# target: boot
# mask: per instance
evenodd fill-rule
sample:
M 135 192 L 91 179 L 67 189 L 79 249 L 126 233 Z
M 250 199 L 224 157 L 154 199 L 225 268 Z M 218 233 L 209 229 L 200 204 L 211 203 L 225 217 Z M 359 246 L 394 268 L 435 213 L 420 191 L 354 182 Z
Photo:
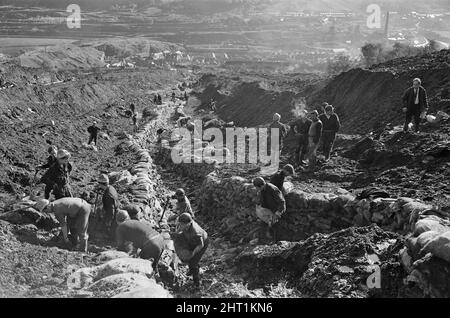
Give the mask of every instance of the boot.
M 82 252 L 87 253 L 88 247 L 88 239 L 82 239 L 81 238 L 80 243 L 78 247 L 78 250 Z

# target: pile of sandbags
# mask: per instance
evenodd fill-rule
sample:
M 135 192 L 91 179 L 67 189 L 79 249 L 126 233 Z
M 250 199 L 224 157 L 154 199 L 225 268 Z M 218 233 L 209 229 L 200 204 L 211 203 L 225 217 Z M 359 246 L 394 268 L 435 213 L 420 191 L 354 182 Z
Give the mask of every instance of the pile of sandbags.
M 246 217 L 250 215 L 254 215 L 254 210 L 258 201 L 256 189 L 252 184 L 245 179 L 240 177 L 234 177 L 221 179 L 214 173 L 210 173 L 205 179 L 202 186 L 199 199 L 201 210 L 215 217 L 225 217 L 230 215 L 235 215 L 239 217 Z
M 84 143 L 83 141 L 82 146 L 85 149 L 92 150 L 96 152 L 98 152 L 98 148 L 93 144 L 88 145 L 85 141 Z
M 407 239 L 405 248 L 400 253 L 401 262 L 409 275 L 405 282 L 417 284 L 422 290 L 426 296 L 437 297 L 450 297 L 450 257 L 450 216 L 438 210 L 429 209 L 425 210 L 421 210 L 416 206 L 414 211 L 410 214 L 410 227 L 411 233 Z
M 10 223 L 23 225 L 27 224 L 31 224 L 35 225 L 39 228 L 43 229 L 48 230 L 59 227 L 59 223 L 55 218 L 54 214 L 46 213 L 42 213 L 34 208 L 36 201 L 32 200 L 29 196 L 22 199 L 22 200 L 12 205 L 10 210 L 0 214 L 0 219 L 10 222 Z
M 75 290 L 79 293 L 89 293 L 95 297 L 110 297 L 133 298 L 137 292 L 144 297 L 159 298 L 166 298 L 171 296 L 162 286 L 158 285 L 152 277 L 153 275 L 152 263 L 146 260 L 126 257 L 115 251 L 107 251 L 98 256 L 99 259 L 115 258 L 104 264 L 95 267 L 79 269 L 69 275 L 67 282 L 69 289 Z M 142 293 L 143 288 L 148 291 Z
M 132 176 L 130 172 L 126 170 L 122 170 L 124 171 L 112 172 L 108 175 L 111 186 L 116 184 L 119 185 L 130 185 L 134 183 L 137 178 L 136 176 Z

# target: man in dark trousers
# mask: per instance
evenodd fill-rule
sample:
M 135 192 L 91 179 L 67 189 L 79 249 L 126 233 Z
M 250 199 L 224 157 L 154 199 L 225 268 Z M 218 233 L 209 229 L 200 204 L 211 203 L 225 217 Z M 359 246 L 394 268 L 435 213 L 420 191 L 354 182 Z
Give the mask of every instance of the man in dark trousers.
M 41 178 L 40 183 L 44 183 L 53 189 L 53 193 L 56 200 L 65 197 L 72 197 L 72 194 L 70 186 L 70 173 L 72 172 L 73 168 L 69 160 L 71 156 L 67 150 L 59 149 L 57 155 L 57 161 L 47 171 Z
M 36 170 L 41 170 L 48 169 L 52 166 L 57 162 L 57 147 L 55 146 L 50 146 L 48 149 L 49 156 L 46 163 L 37 167 L 36 166 Z M 50 194 L 53 188 L 53 184 L 52 183 L 45 180 L 43 180 L 45 184 L 44 197 L 48 200 L 50 196 Z
M 276 112 L 273 116 L 273 120 L 271 124 L 269 126 L 269 143 L 271 151 L 272 151 L 273 146 L 271 143 L 271 135 L 272 129 L 278 129 L 279 137 L 279 150 L 280 154 L 281 154 L 283 147 L 284 139 L 287 135 L 288 131 L 287 126 L 282 123 L 281 122 L 281 117 L 282 116 L 277 113 Z
M 273 228 L 272 230 L 273 225 L 277 223 L 286 210 L 286 203 L 284 198 L 280 190 L 274 185 L 270 183 L 266 183 L 264 179 L 260 177 L 258 177 L 253 180 L 253 184 L 257 189 L 259 193 L 260 204 L 256 206 L 256 214 L 258 218 L 268 225 L 266 233 L 267 238 L 271 239 L 274 237 Z
M 270 183 L 274 185 L 284 194 L 285 192 L 283 186 L 286 177 L 293 176 L 295 173 L 293 165 L 287 164 L 279 171 L 271 177 L 270 182 Z
M 129 253 L 133 250 L 130 247 L 130 242 L 135 250 L 140 249 L 139 257 L 146 260 L 153 259 L 152 268 L 156 273 L 158 270 L 157 265 L 164 250 L 165 242 L 163 237 L 154 229 L 149 225 L 143 222 L 136 220 L 131 220 L 127 212 L 123 210 L 119 210 L 116 216 L 117 227 L 115 233 L 118 250 Z
M 404 93 L 402 99 L 404 105 L 402 110 L 405 114 L 405 118 L 404 131 L 407 132 L 409 128 L 408 126 L 412 119 L 414 119 L 415 129 L 416 133 L 420 131 L 420 126 L 421 114 L 425 114 L 428 110 L 428 103 L 426 90 L 421 86 L 421 81 L 418 77 L 413 80 L 413 86 L 407 89 Z
M 97 127 L 97 123 L 98 122 L 94 121 L 92 126 L 89 126 L 87 130 L 90 136 L 89 137 L 88 145 L 90 145 L 93 141 L 96 146 L 97 144 L 97 139 L 98 133 L 100 129 L 100 128 Z
M 295 121 L 292 127 L 297 137 L 298 145 L 296 149 L 295 158 L 295 165 L 298 166 L 302 165 L 304 158 L 308 151 L 308 133 L 312 122 L 307 116 L 307 112 L 304 111 L 296 122 Z
M 334 111 L 334 107 L 331 105 L 327 105 L 325 108 L 325 113 L 320 115 L 319 119 L 322 123 L 323 127 L 322 128 L 322 135 L 323 153 L 325 157 L 325 161 L 329 160 L 336 137 L 336 135 L 340 128 L 340 123 L 338 115 Z
M 109 184 L 109 179 L 107 175 L 102 174 L 99 178 L 98 183 L 98 190 L 103 191 L 102 195 L 103 211 L 103 219 L 106 227 L 112 234 L 114 221 L 119 207 L 119 199 L 118 194 L 115 188 Z
M 162 105 L 162 98 L 160 94 L 157 95 L 158 104 L 161 105 Z
M 207 232 L 194 221 L 189 213 L 182 213 L 178 219 L 177 233 L 171 233 L 172 237 L 174 240 L 175 249 L 179 258 L 181 260 L 189 265 L 189 271 L 188 275 L 192 275 L 195 289 L 200 287 L 200 274 L 199 272 L 200 268 L 199 263 L 209 244 L 209 240 Z
M 316 163 L 317 150 L 319 146 L 319 144 L 322 134 L 322 123 L 318 117 L 319 113 L 315 110 L 310 113 L 310 118 L 312 121 L 308 133 L 308 156 L 307 154 L 308 160 L 308 171 L 314 171 Z

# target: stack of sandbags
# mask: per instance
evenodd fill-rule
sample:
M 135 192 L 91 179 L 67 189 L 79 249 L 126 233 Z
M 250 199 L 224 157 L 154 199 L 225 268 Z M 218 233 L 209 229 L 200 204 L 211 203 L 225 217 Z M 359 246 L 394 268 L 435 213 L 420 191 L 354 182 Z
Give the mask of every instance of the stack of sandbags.
M 152 297 L 171 297 L 169 293 L 167 292 L 152 279 L 149 278 L 153 275 L 152 263 L 146 260 L 131 258 L 124 258 L 119 255 L 114 255 L 120 257 L 107 262 L 108 263 L 90 268 L 83 268 L 78 270 L 71 274 L 68 278 L 67 284 L 70 289 L 81 290 L 77 292 L 86 292 L 91 293 L 96 297 L 112 297 L 122 295 L 121 297 L 132 297 L 132 295 L 123 294 L 131 292 L 138 289 L 150 288 L 159 292 L 156 294 L 149 294 L 148 297 L 151 295 L 158 295 Z M 109 255 L 102 255 L 107 258 L 112 256 L 112 251 L 108 251 Z
M 218 178 L 215 173 L 210 173 L 205 179 L 201 188 L 199 200 L 202 211 L 214 216 L 224 217 L 231 214 L 241 217 L 246 217 L 250 215 L 254 215 L 254 209 L 258 201 L 258 199 L 255 187 L 245 179 L 240 177 L 234 177 L 222 179 Z
M 134 183 L 137 178 L 136 176 L 132 176 L 130 172 L 126 170 L 121 171 L 117 172 L 112 172 L 108 175 L 110 182 L 111 185 L 117 184 L 120 185 L 130 185 Z
M 440 211 L 430 209 L 418 213 L 418 216 L 412 215 L 411 220 L 415 220 L 414 224 L 411 228 L 411 233 L 406 242 L 406 246 L 400 253 L 401 262 L 406 270 L 409 274 L 406 280 L 409 283 L 415 283 L 423 291 L 426 296 L 437 297 L 450 297 L 450 281 L 448 278 L 450 275 L 450 220 L 448 216 L 443 217 Z M 416 206 L 416 212 L 419 207 Z

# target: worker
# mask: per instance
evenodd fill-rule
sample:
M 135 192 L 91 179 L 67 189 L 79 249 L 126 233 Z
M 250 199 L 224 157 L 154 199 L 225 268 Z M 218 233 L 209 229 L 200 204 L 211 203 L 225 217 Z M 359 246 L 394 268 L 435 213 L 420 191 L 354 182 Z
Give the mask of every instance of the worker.
M 216 111 L 216 102 L 214 98 L 211 98 L 210 103 L 210 110 L 214 112 Z
M 65 197 L 72 197 L 70 185 L 70 173 L 72 172 L 73 168 L 69 160 L 71 156 L 69 152 L 64 149 L 60 149 L 57 153 L 57 158 L 56 163 L 53 164 L 42 177 L 39 183 L 44 183 L 50 187 L 53 191 L 56 200 Z
M 134 204 L 130 204 L 123 207 L 123 210 L 127 211 L 128 214 L 131 220 L 136 220 L 140 221 L 142 218 L 142 208 Z
M 328 102 L 323 102 L 321 105 L 321 114 L 319 115 L 325 114 L 326 112 L 326 107 L 329 105 Z
M 160 94 L 158 92 L 158 94 L 157 97 L 158 95 L 157 101 L 158 99 L 158 104 L 161 105 L 162 105 L 162 98 Z
M 287 134 L 287 127 L 283 124 L 281 122 L 281 117 L 282 116 L 277 113 L 276 112 L 273 116 L 273 120 L 269 127 L 270 128 L 269 137 L 271 147 L 270 148 L 272 151 L 271 138 L 272 129 L 278 129 L 279 137 L 279 148 L 280 154 L 281 154 L 283 146 L 283 141 Z
M 408 131 L 411 120 L 414 119 L 415 132 L 420 132 L 420 123 L 421 117 L 424 119 L 428 110 L 428 102 L 426 90 L 421 86 L 421 82 L 420 78 L 415 78 L 413 81 L 413 86 L 407 89 L 404 93 L 402 99 L 403 103 L 403 107 L 402 109 L 405 114 L 405 122 L 403 130 L 406 132 Z
M 334 111 L 334 107 L 331 105 L 327 105 L 325 108 L 325 113 L 319 116 L 319 120 L 321 121 L 323 126 L 322 135 L 323 153 L 325 157 L 325 161 L 328 161 L 330 157 L 336 137 L 336 135 L 340 128 L 340 121 L 338 115 Z
M 174 221 L 177 218 L 182 214 L 184 213 L 188 213 L 189 214 L 194 218 L 194 214 L 189 200 L 185 193 L 184 189 L 181 188 L 177 189 L 173 197 L 171 197 L 177 200 L 175 214 L 168 218 L 168 222 Z
M 301 112 L 299 117 L 292 126 L 292 128 L 296 135 L 297 141 L 297 147 L 295 150 L 295 166 L 297 167 L 301 165 L 305 164 L 304 159 L 308 151 L 308 134 L 310 126 L 312 122 L 307 116 L 307 111 Z
M 189 97 L 188 96 L 186 90 L 184 93 L 184 98 L 187 103 Z
M 116 239 L 118 250 L 130 253 L 131 251 L 129 244 L 130 242 L 135 250 L 140 249 L 139 257 L 148 260 L 152 259 L 152 267 L 155 273 L 159 271 L 157 266 L 164 250 L 165 242 L 164 238 L 154 229 L 148 224 L 135 220 L 131 220 L 129 214 L 124 210 L 119 210 L 116 216 L 117 227 L 116 230 Z
M 179 216 L 178 221 L 177 232 L 171 234 L 174 241 L 176 251 L 181 261 L 188 264 L 189 268 L 189 272 L 188 275 L 192 275 L 195 289 L 200 288 L 200 268 L 199 264 L 201 259 L 209 245 L 208 233 L 195 222 L 190 213 L 184 213 Z M 177 245 L 183 246 L 183 255 L 181 255 L 180 249 L 177 249 Z
M 172 92 L 172 99 L 171 97 L 172 102 L 175 102 L 176 100 L 176 96 L 175 92 Z
M 89 133 L 89 138 L 88 145 L 90 145 L 93 141 L 96 146 L 97 144 L 97 139 L 98 133 L 100 129 L 101 128 L 97 127 L 97 121 L 95 121 L 94 120 L 93 125 L 89 126 L 87 130 Z
M 276 186 L 283 194 L 284 195 L 285 194 L 285 190 L 283 186 L 286 177 L 293 176 L 295 173 L 293 165 L 287 164 L 279 171 L 271 177 L 270 182 L 272 184 Z
M 58 151 L 56 146 L 50 146 L 47 151 L 49 154 L 48 158 L 46 163 L 37 167 L 36 168 L 37 171 L 45 169 L 49 169 L 54 164 L 57 162 L 57 151 Z M 44 194 L 45 199 L 49 199 L 50 195 L 51 192 L 53 188 L 53 184 L 49 181 L 43 180 L 45 185 Z
M 261 177 L 258 177 L 253 180 L 253 185 L 257 188 L 260 202 L 256 207 L 256 214 L 258 218 L 268 225 L 266 233 L 267 238 L 271 239 L 275 237 L 274 236 L 273 225 L 277 223 L 286 210 L 286 203 L 284 198 L 281 192 L 274 184 L 268 183 Z
M 153 103 L 156 104 L 158 103 L 158 99 L 157 95 L 154 95 Z
M 117 192 L 115 188 L 109 184 L 109 178 L 106 174 L 101 174 L 98 180 L 98 190 L 102 195 L 103 210 L 103 214 L 102 218 L 104 223 L 106 227 L 112 235 L 113 232 L 114 222 L 117 211 L 119 208 L 119 197 Z
M 53 213 L 60 224 L 63 241 L 67 248 L 75 247 L 78 250 L 86 253 L 88 248 L 88 235 L 87 233 L 89 220 L 89 216 L 91 212 L 91 205 L 83 199 L 77 198 L 66 197 L 54 201 L 50 204 L 48 200 L 43 199 L 37 202 L 35 207 L 41 212 L 49 213 Z
M 309 129 L 308 134 L 308 166 L 309 164 L 308 171 L 314 171 L 316 164 L 317 151 L 322 134 L 322 123 L 319 119 L 318 114 L 319 113 L 315 110 L 310 113 L 310 118 L 312 122 Z

